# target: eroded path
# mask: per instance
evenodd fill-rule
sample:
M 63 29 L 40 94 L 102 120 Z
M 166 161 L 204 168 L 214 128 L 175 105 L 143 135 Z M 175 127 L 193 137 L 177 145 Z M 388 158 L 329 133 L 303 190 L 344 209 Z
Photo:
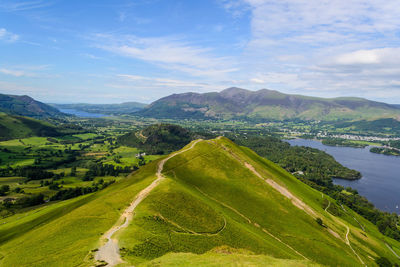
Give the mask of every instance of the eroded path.
M 265 178 L 254 168 L 254 166 L 247 162 L 243 162 L 235 153 L 226 147 L 222 145 L 222 148 L 230 153 L 235 159 L 241 163 L 254 174 L 258 177 L 263 180 L 276 190 L 286 197 L 291 200 L 292 204 L 298 208 L 305 211 L 309 215 L 314 218 L 317 218 L 317 215 L 311 207 L 310 207 L 301 200 L 292 194 L 288 189 L 283 186 L 279 185 L 278 183 L 271 179 Z M 345 224 L 341 222 L 347 229 L 347 232 L 345 237 L 346 239 L 344 242 L 348 245 L 361 264 L 367 266 L 361 258 L 352 247 L 348 237 L 350 231 L 349 227 Z M 343 241 L 340 237 L 336 232 L 329 228 L 328 227 L 328 232 L 337 238 Z M 281 242 L 280 240 L 264 229 L 261 229 L 265 232 L 276 239 Z M 331 203 L 329 202 L 329 206 L 325 209 L 326 213 Z M 284 244 L 288 247 L 295 251 L 295 250 L 286 244 Z M 297 253 L 305 258 L 305 257 L 296 251 Z M 323 194 L 322 195 L 323 198 Z
M 231 210 L 240 216 L 244 219 L 250 224 L 252 224 L 256 227 L 261 229 L 264 232 L 276 240 L 284 245 L 288 248 L 293 251 L 304 259 L 309 260 L 309 259 L 288 244 L 284 242 L 280 239 L 274 235 L 264 228 L 263 228 L 257 223 L 253 222 L 247 217 L 238 211 L 234 208 L 230 206 L 225 203 L 220 201 L 209 195 L 204 192 L 197 187 L 195 187 L 199 192 L 208 198 L 214 201 Z
M 385 241 L 385 244 L 390 251 L 398 258 L 400 259 L 400 256 L 389 246 L 391 245 L 388 245 Z
M 331 203 L 328 199 L 328 204 L 326 208 L 325 209 L 326 212 L 329 212 L 326 210 L 328 210 L 331 204 Z
M 107 266 L 114 266 L 124 262 L 120 256 L 118 242 L 117 238 L 111 238 L 115 233 L 128 226 L 133 217 L 133 213 L 135 209 L 148 195 L 161 181 L 165 178 L 162 173 L 164 165 L 168 160 L 177 155 L 187 151 L 193 148 L 201 139 L 195 141 L 187 148 L 171 154 L 167 157 L 159 162 L 157 171 L 156 173 L 157 179 L 153 181 L 150 185 L 141 191 L 139 193 L 131 203 L 125 210 L 120 217 L 117 222 L 124 222 L 119 225 L 115 225 L 110 229 L 102 236 L 101 240 L 107 242 L 101 247 L 100 247 L 95 256 L 95 260 L 99 261 L 103 261 L 107 263 Z

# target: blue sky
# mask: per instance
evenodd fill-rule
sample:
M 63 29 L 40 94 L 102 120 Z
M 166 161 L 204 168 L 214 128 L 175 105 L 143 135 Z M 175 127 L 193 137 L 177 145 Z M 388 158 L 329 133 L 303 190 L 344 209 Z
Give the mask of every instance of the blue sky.
M 201 92 L 218 91 L 233 86 L 255 90 L 267 88 L 289 93 L 326 97 L 347 96 L 358 96 L 391 103 L 400 103 L 400 6 L 396 0 L 345 1 L 337 0 L 215 0 L 191 1 L 187 0 L 83 1 L 0 0 L 0 93 L 26 94 L 45 102 L 68 103 L 84 102 L 95 103 L 117 103 L 129 101 L 136 101 L 148 103 L 166 95 L 190 91 Z

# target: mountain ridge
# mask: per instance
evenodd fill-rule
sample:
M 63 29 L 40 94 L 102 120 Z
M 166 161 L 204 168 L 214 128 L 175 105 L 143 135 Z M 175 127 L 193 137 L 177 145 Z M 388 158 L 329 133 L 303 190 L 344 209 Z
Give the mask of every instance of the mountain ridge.
M 343 120 L 370 119 L 384 117 L 400 118 L 400 109 L 396 106 L 380 102 L 368 100 L 363 98 L 349 97 L 327 98 L 322 98 L 292 94 L 285 94 L 275 90 L 262 89 L 257 91 L 252 91 L 245 89 L 235 87 L 231 87 L 220 92 L 202 93 L 204 94 L 191 92 L 180 94 L 174 94 L 158 99 L 140 111 L 136 112 L 136 114 L 149 117 L 162 118 L 174 118 L 179 119 L 183 118 L 204 119 L 227 119 L 276 120 L 293 119 L 316 120 Z
M 29 96 L 25 95 L 14 95 L 0 94 L 0 112 L 4 112 L 10 114 L 38 118 L 47 118 L 52 117 L 67 116 L 63 113 L 57 109 L 51 106 L 36 100 Z

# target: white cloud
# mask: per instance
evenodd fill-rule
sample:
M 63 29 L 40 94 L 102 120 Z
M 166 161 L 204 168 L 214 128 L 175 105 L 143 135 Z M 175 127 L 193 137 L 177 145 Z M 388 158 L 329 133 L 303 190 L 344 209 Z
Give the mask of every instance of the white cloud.
M 244 1 L 238 0 L 218 0 L 218 1 L 222 6 L 224 8 L 229 12 L 231 13 L 233 17 L 237 18 L 241 17 L 244 13 L 248 11 L 248 6 Z
M 179 38 L 165 37 L 143 38 L 131 35 L 121 36 L 106 35 L 102 34 L 97 34 L 94 39 L 97 47 L 122 56 L 138 59 L 147 62 L 152 63 L 158 66 L 166 69 L 177 70 L 181 72 L 195 76 L 215 77 L 222 76 L 227 73 L 233 72 L 238 70 L 234 65 L 232 58 L 218 56 L 213 53 L 212 49 L 198 46 L 192 45 Z
M 258 78 L 252 78 L 251 77 L 250 82 L 260 84 L 264 84 L 267 83 L 263 80 Z
M 11 43 L 17 41 L 19 38 L 20 37 L 16 34 L 12 33 L 8 31 L 4 28 L 0 28 L 0 41 L 10 42 Z
M 83 53 L 79 55 L 81 55 L 81 56 L 92 59 L 96 60 L 101 59 L 102 59 L 101 57 L 93 55 L 94 54 L 87 53 Z
M 29 1 L 7 0 L 3 0 L 0 4 L 0 9 L 3 9 L 9 12 L 25 11 L 35 9 L 46 7 L 52 5 L 51 1 L 35 0 Z
M 154 77 L 148 77 L 136 75 L 122 74 L 118 74 L 117 76 L 125 79 L 132 82 L 144 82 L 150 84 L 154 86 L 170 87 L 177 88 L 175 87 L 196 88 L 202 88 L 208 85 L 204 83 L 198 83 L 191 81 L 189 81 L 173 79 Z
M 23 71 L 19 70 L 13 70 L 2 68 L 1 67 L 0 72 L 4 74 L 13 76 L 17 77 L 26 76 L 30 76 L 30 75 Z
M 400 102 L 399 98 L 389 98 L 390 93 L 397 97 L 393 92 L 400 91 L 400 34 L 400 6 L 396 0 L 354 0 L 350 1 L 336 0 L 239 0 L 233 2 L 228 0 L 227 11 L 231 13 L 234 8 L 241 9 L 241 5 L 247 5 L 251 21 L 251 35 L 239 66 L 247 66 L 247 73 L 240 75 L 240 79 L 249 81 L 249 87 L 262 85 L 270 88 L 292 93 L 309 94 L 330 97 L 344 95 L 350 95 L 373 98 L 391 102 L 395 101 Z
M 42 72 L 46 70 L 49 68 L 49 65 L 20 65 L 22 66 L 18 66 L 4 67 L 0 68 L 0 73 L 16 77 L 57 77 L 57 75 L 49 75 Z
M 253 13 L 252 27 L 254 32 L 262 37 L 266 35 L 278 35 L 283 32 L 295 35 L 307 33 L 319 33 L 356 32 L 363 33 L 380 32 L 386 34 L 397 30 L 400 23 L 400 18 L 398 15 L 400 11 L 400 7 L 396 0 L 370 0 L 372 1 L 358 0 L 347 1 L 339 0 L 282 0 L 278 1 L 262 0 L 244 0 L 250 7 Z
M 337 64 L 348 65 L 381 64 L 389 65 L 396 64 L 400 64 L 400 48 L 379 48 L 381 49 L 360 50 L 349 53 L 342 54 L 338 56 L 335 61 Z
M 268 72 L 264 73 L 260 73 L 256 75 L 256 77 L 250 79 L 250 82 L 258 84 L 262 84 L 267 87 L 270 88 L 276 88 L 279 84 L 279 86 L 288 90 L 290 90 L 307 87 L 308 86 L 308 82 L 301 79 L 298 74 L 294 73 L 276 72 Z

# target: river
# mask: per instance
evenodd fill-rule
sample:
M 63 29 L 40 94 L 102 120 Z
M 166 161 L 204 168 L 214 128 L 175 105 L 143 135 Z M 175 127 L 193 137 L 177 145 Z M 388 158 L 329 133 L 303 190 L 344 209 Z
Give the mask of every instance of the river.
M 363 177 L 358 180 L 333 179 L 334 183 L 347 187 L 348 186 L 358 190 L 359 194 L 366 197 L 370 201 L 378 208 L 385 211 L 400 213 L 400 157 L 390 156 L 368 152 L 371 147 L 361 148 L 339 147 L 327 146 L 316 140 L 295 139 L 293 140 L 285 140 L 292 145 L 313 147 L 324 151 L 331 155 L 340 163 L 346 167 L 360 171 Z

